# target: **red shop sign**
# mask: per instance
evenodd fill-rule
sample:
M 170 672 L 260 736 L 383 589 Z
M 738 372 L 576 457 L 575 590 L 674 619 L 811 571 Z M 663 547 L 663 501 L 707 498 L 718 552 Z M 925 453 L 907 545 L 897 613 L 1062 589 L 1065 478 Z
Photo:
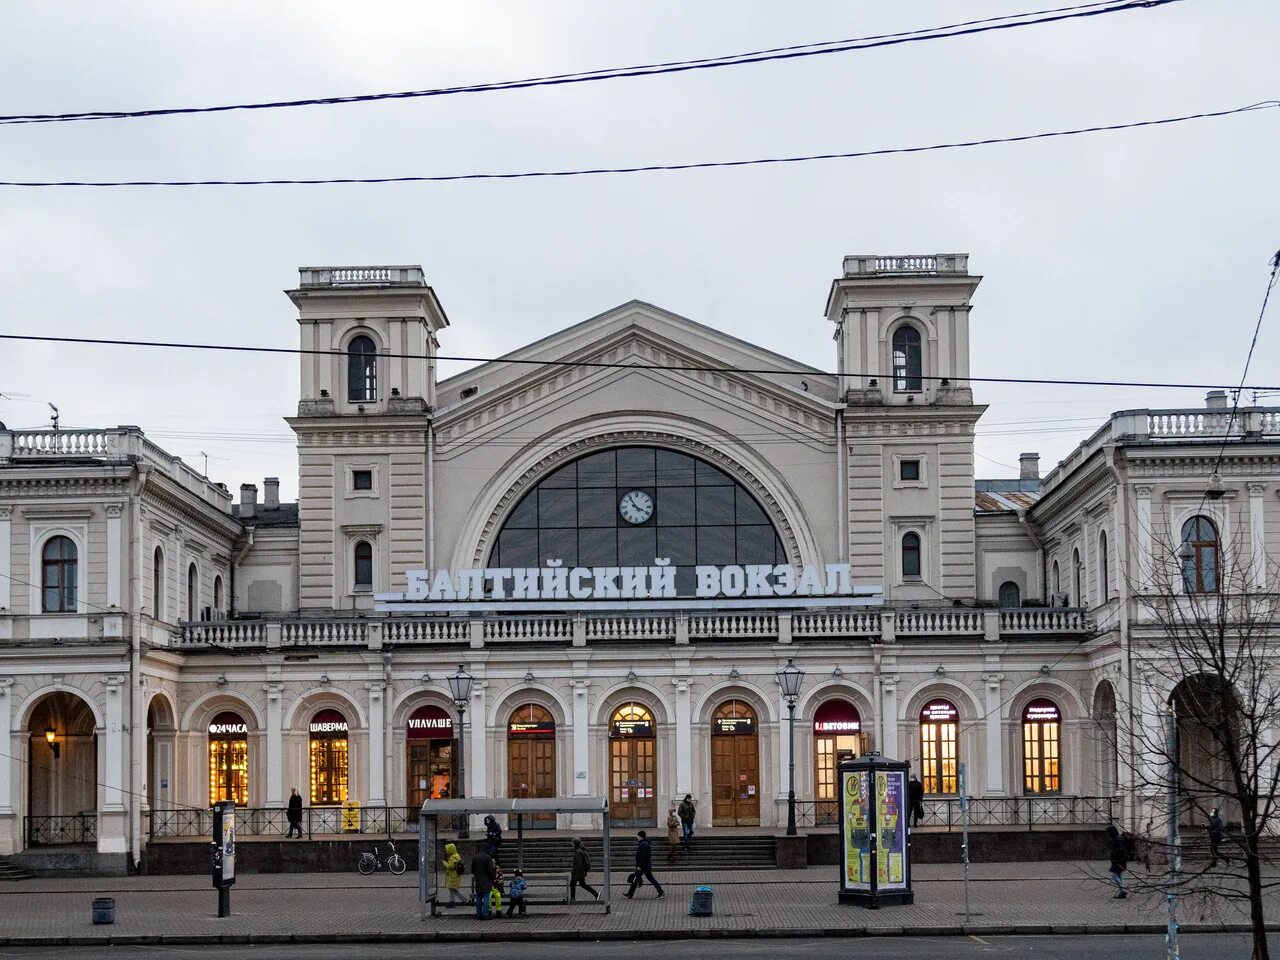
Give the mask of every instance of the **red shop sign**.
M 855 734 L 860 732 L 861 728 L 860 714 L 854 705 L 844 699 L 832 699 L 821 704 L 814 715 L 813 728 L 815 734 Z
M 415 710 L 409 717 L 407 723 L 407 739 L 454 739 L 454 722 L 451 714 L 443 708 L 435 705 L 425 705 Z
M 318 734 L 325 735 L 345 735 L 348 731 L 348 724 L 342 713 L 332 709 L 324 709 L 314 715 L 310 723 L 309 730 L 312 735 Z

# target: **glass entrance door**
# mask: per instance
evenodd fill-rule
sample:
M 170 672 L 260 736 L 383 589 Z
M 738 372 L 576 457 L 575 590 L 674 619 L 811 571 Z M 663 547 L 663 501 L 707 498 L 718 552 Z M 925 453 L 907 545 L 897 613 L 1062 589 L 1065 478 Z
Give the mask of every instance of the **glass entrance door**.
M 615 823 L 627 826 L 657 826 L 656 767 L 656 741 L 652 737 L 641 738 L 615 738 L 610 741 L 611 760 L 610 777 L 610 810 Z

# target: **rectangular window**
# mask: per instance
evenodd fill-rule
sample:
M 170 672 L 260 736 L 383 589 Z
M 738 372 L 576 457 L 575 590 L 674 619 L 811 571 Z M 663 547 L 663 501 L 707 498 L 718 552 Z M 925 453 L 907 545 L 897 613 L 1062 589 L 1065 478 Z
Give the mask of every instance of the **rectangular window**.
M 1025 722 L 1023 727 L 1024 739 L 1024 789 L 1027 794 L 1056 793 L 1060 791 L 1059 753 L 1060 749 L 1059 723 L 1054 721 Z
M 905 481 L 917 481 L 921 480 L 920 463 L 919 459 L 904 459 L 899 461 L 899 479 Z
M 921 729 L 922 781 L 926 794 L 955 794 L 957 790 L 956 772 L 957 750 L 957 724 L 953 722 L 922 722 Z
M 352 474 L 352 489 L 358 491 L 371 491 L 373 488 L 372 470 L 354 470 Z

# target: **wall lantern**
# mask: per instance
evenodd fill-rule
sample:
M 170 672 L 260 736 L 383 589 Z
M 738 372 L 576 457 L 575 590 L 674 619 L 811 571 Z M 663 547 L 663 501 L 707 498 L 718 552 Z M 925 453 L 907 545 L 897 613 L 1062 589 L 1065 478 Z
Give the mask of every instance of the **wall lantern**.
M 57 741 L 56 731 L 50 725 L 45 732 L 45 738 L 51 750 L 53 758 L 58 759 L 60 756 L 60 745 Z

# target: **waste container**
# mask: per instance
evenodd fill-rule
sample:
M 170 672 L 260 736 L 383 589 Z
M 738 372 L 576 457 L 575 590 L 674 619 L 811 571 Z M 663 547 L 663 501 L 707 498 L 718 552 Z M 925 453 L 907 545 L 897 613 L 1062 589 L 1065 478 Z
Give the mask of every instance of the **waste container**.
M 713 912 L 713 897 L 712 888 L 708 885 L 701 885 L 695 889 L 688 913 L 692 916 L 711 916 Z
M 115 902 L 114 898 L 103 897 L 92 900 L 92 923 L 96 925 L 101 924 L 114 924 Z
M 352 800 L 348 800 L 343 803 L 341 815 L 341 826 L 342 832 L 360 832 L 360 802 Z

